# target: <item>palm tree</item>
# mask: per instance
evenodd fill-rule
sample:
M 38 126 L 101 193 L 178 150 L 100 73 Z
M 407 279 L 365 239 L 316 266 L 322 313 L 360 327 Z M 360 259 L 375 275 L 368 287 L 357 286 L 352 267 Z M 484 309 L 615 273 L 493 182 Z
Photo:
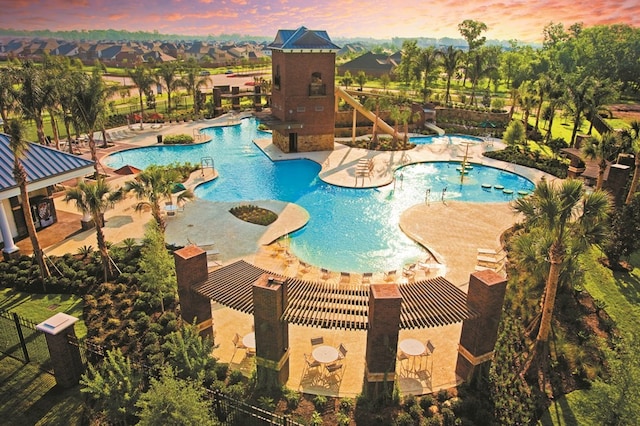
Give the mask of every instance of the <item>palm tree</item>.
M 359 71 L 355 78 L 355 82 L 359 85 L 359 90 L 361 91 L 363 90 L 363 86 L 366 84 L 367 80 L 367 76 L 365 72 L 363 71 Z
M 573 83 L 567 85 L 567 90 L 565 93 L 567 102 L 565 103 L 573 117 L 573 129 L 569 145 L 574 146 L 577 133 L 582 121 L 583 114 L 589 111 L 589 102 L 594 85 L 594 79 L 591 77 L 584 78 L 579 83 L 577 80 L 580 76 L 573 76 Z
M 133 192 L 140 201 L 136 206 L 136 211 L 140 211 L 150 208 L 152 215 L 163 233 L 166 228 L 166 223 L 163 214 L 162 205 L 163 201 L 172 202 L 172 192 L 176 184 L 180 182 L 180 174 L 176 167 L 168 166 L 159 166 L 153 165 L 148 167 L 138 175 L 136 179 L 126 182 L 124 189 L 125 192 Z M 183 201 L 193 199 L 194 195 L 190 189 L 181 193 L 176 200 L 179 203 Z
M 447 78 L 445 98 L 445 103 L 451 103 L 450 89 L 450 85 L 452 77 L 454 76 L 460 65 L 462 58 L 463 54 L 462 50 L 454 48 L 453 46 L 448 46 L 446 49 L 442 50 L 440 54 L 442 58 L 443 64 Z
M 143 120 L 144 110 L 143 95 L 146 95 L 148 97 L 151 92 L 151 87 L 155 80 L 149 69 L 146 66 L 140 65 L 134 68 L 127 71 L 128 75 L 132 80 L 134 84 L 138 87 L 140 107 L 140 129 L 143 130 Z
M 537 100 L 535 94 L 526 87 L 521 90 L 518 102 L 522 109 L 523 113 L 523 123 L 525 127 L 525 134 L 529 135 L 528 134 L 530 113 L 537 104 Z
M 21 161 L 29 148 L 28 142 L 23 139 L 22 134 L 23 134 L 22 123 L 15 119 L 11 119 L 9 123 L 8 128 L 10 137 L 9 142 L 9 147 L 14 156 L 13 167 L 13 175 L 20 192 L 21 206 L 28 233 L 33 249 L 34 255 L 38 264 L 44 290 L 46 293 L 46 285 L 45 280 L 50 277 L 50 273 L 44 257 L 44 253 L 41 248 L 32 215 L 27 184 L 28 175 Z
M 199 114 L 201 103 L 198 98 L 199 89 L 204 86 L 210 83 L 210 78 L 206 76 L 200 76 L 200 71 L 201 69 L 195 61 L 190 61 L 184 66 L 185 74 L 181 80 L 180 85 L 185 88 L 192 97 L 194 101 L 194 114 Z
M 173 92 L 179 88 L 180 82 L 177 76 L 179 64 L 175 62 L 166 62 L 161 64 L 156 73 L 157 73 L 158 80 L 162 81 L 167 91 L 167 112 L 171 113 L 171 96 Z
M 479 80 L 490 75 L 491 72 L 497 69 L 495 66 L 487 63 L 488 57 L 485 50 L 479 50 L 474 53 L 470 61 L 471 65 L 468 69 L 468 75 L 472 83 L 472 89 L 470 101 L 472 105 L 476 100 L 476 96 L 475 96 Z
M 107 243 L 102 229 L 104 225 L 103 215 L 106 209 L 113 207 L 115 203 L 121 200 L 124 192 L 120 189 L 113 191 L 101 176 L 94 182 L 81 182 L 75 187 L 67 189 L 65 196 L 64 201 L 69 202 L 73 202 L 78 210 L 85 215 L 90 215 L 95 225 L 97 242 L 98 247 L 103 265 L 104 279 L 105 283 L 113 277 L 113 270 L 110 256 L 109 256 Z
M 625 132 L 631 140 L 631 145 L 634 155 L 634 171 L 629 190 L 625 202 L 626 206 L 630 204 L 636 192 L 640 178 L 640 121 L 634 120 L 631 124 L 631 129 Z
M 25 61 L 17 71 L 17 79 L 21 83 L 14 95 L 19 107 L 26 118 L 34 120 L 38 137 L 38 142 L 45 145 L 46 141 L 44 130 L 43 113 L 53 102 L 55 87 L 54 83 L 49 77 L 43 68 L 36 66 L 32 61 Z
M 98 69 L 94 69 L 91 75 L 82 79 L 76 88 L 72 109 L 76 121 L 82 130 L 87 133 L 92 160 L 94 163 L 95 176 L 97 180 L 99 175 L 96 148 L 94 137 L 94 132 L 98 129 L 102 129 L 105 119 L 106 101 L 109 90 L 105 86 Z
M 439 53 L 432 45 L 420 50 L 418 62 L 418 66 L 420 70 L 424 73 L 423 88 L 427 89 L 433 73 L 439 66 Z
M 596 189 L 601 189 L 603 184 L 605 172 L 609 161 L 612 161 L 615 157 L 619 150 L 619 141 L 616 135 L 612 132 L 608 132 L 600 136 L 592 136 L 586 140 L 585 144 L 582 149 L 582 152 L 586 158 L 593 159 L 598 161 L 598 175 L 596 185 Z
M 570 179 L 555 185 L 543 180 L 537 186 L 532 195 L 514 200 L 514 211 L 524 214 L 524 236 L 536 231 L 539 238 L 533 241 L 538 247 L 548 265 L 539 324 L 534 346 L 524 367 L 523 374 L 538 373 L 546 367 L 548 344 L 560 276 L 565 269 L 568 255 L 574 256 L 588 249 L 590 245 L 603 241 L 607 233 L 607 219 L 611 204 L 606 192 L 597 190 L 587 194 L 581 181 Z
M 552 87 L 552 81 L 550 77 L 545 74 L 540 77 L 536 82 L 537 92 L 539 98 L 537 104 L 536 119 L 534 128 L 535 128 L 536 133 L 539 129 L 539 121 L 543 104 L 545 100 L 545 96 L 551 91 Z
M 15 68 L 9 65 L 9 66 L 0 68 L 0 117 L 3 122 L 4 131 L 8 132 L 9 119 L 8 115 L 15 107 L 14 91 L 13 88 L 16 81 L 16 72 Z

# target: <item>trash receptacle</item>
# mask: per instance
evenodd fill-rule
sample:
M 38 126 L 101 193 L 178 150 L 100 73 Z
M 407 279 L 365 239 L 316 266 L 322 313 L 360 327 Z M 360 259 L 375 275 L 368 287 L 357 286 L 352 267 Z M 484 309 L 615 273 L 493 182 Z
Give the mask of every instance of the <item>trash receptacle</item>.
M 160 144 L 163 142 L 162 135 L 157 135 L 157 143 Z

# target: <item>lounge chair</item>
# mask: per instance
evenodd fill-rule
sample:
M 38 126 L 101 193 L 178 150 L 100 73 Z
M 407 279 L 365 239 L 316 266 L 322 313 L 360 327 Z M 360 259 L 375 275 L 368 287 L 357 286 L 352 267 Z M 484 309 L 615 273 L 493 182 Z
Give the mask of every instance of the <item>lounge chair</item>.
M 390 270 L 392 271 L 385 272 L 385 281 L 389 282 L 394 280 L 396 277 L 396 270 Z
M 349 283 L 350 281 L 350 273 L 346 272 L 341 272 L 340 275 L 340 283 Z
M 367 272 L 362 274 L 362 284 L 368 284 L 371 282 L 372 276 L 373 275 L 371 272 Z

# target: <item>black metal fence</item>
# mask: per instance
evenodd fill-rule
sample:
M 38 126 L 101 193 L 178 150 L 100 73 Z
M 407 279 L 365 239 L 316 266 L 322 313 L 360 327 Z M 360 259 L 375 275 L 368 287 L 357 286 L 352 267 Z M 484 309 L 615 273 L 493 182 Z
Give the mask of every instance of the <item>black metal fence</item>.
M 53 374 L 53 368 L 51 362 L 45 335 L 36 330 L 36 323 L 11 312 L 0 310 L 0 351 L 4 354 L 20 360 L 25 363 L 33 363 L 43 370 Z

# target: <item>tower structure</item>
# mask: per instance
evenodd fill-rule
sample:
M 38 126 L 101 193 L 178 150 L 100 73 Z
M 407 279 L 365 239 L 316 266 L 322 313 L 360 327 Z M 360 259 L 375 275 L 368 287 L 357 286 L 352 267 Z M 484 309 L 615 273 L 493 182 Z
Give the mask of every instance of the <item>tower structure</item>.
M 271 105 L 272 114 L 276 121 L 271 123 L 273 143 L 286 153 L 297 152 L 333 150 L 335 127 L 335 54 L 340 48 L 332 42 L 325 31 L 316 31 L 301 27 L 296 30 L 279 30 L 274 41 L 269 46 L 272 52 L 272 82 Z

